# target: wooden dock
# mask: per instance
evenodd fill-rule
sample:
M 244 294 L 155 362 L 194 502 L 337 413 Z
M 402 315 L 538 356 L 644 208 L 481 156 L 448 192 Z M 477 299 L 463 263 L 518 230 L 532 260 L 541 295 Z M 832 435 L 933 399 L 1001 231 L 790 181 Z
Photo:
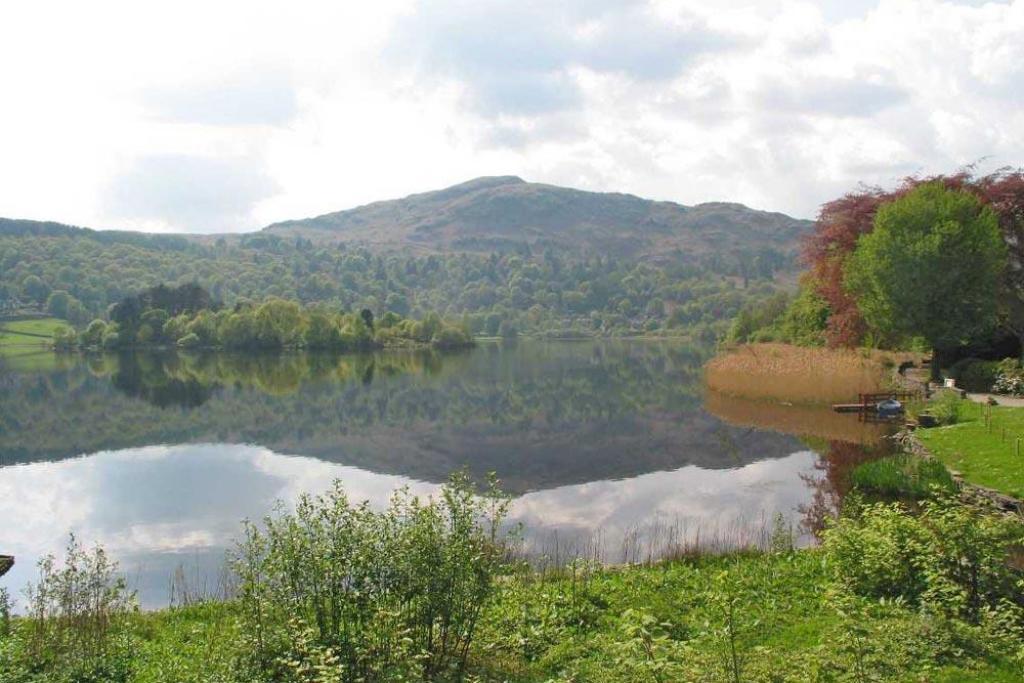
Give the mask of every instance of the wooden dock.
M 916 399 L 920 397 L 919 393 L 907 391 L 893 391 L 889 392 L 863 393 L 858 394 L 858 402 L 854 403 L 849 403 L 833 404 L 832 408 L 835 412 L 844 413 L 870 413 L 877 411 L 877 404 L 882 401 L 889 400 L 896 400 L 904 403 L 910 400 Z
M 0 577 L 7 573 L 14 564 L 15 561 L 13 556 L 4 555 L 0 555 Z

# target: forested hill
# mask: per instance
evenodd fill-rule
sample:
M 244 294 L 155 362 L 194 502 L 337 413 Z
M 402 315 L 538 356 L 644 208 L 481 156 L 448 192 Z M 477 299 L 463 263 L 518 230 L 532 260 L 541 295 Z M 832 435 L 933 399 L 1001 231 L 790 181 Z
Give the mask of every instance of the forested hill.
M 271 225 L 264 231 L 277 235 L 296 234 L 315 240 L 343 241 L 374 247 L 476 252 L 509 251 L 528 245 L 532 250 L 552 249 L 581 256 L 596 255 L 665 259 L 678 251 L 694 258 L 742 247 L 751 251 L 772 250 L 791 257 L 800 237 L 811 229 L 812 223 L 781 214 L 754 210 L 740 204 L 717 202 L 688 207 L 670 202 L 648 200 L 622 193 L 598 193 L 528 182 L 514 176 L 481 177 L 452 187 L 300 220 L 292 220 Z
M 111 305 L 155 285 L 199 284 L 225 305 L 277 297 L 326 306 L 335 311 L 371 310 L 421 318 L 434 311 L 446 319 L 461 319 L 474 335 L 521 331 L 556 335 L 683 334 L 711 343 L 744 306 L 755 306 L 795 278 L 798 241 L 810 223 L 725 202 L 688 207 L 618 194 L 601 194 L 527 183 L 517 178 L 486 178 L 443 190 L 238 235 L 157 235 L 123 231 L 99 231 L 46 222 L 0 219 L 0 316 L 44 312 L 82 327 L 95 318 L 105 318 Z

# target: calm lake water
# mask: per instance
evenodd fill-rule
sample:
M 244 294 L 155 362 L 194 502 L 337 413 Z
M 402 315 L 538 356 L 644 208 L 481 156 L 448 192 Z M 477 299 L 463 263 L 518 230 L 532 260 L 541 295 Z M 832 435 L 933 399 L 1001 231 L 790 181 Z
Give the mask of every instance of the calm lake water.
M 757 541 L 780 513 L 805 543 L 842 493 L 844 473 L 874 452 L 877 429 L 821 410 L 773 408 L 705 395 L 699 373 L 707 354 L 678 344 L 647 342 L 523 342 L 508 346 L 488 344 L 458 355 L 417 352 L 337 356 L 294 354 L 280 356 L 139 354 L 80 357 L 39 354 L 0 364 L 0 553 L 16 555 L 16 566 L 0 583 L 16 594 L 34 577 L 37 558 L 61 551 L 71 531 L 88 544 L 99 541 L 120 563 L 145 607 L 166 605 L 171 577 L 179 567 L 194 585 L 212 583 L 245 518 L 260 519 L 280 500 L 288 503 L 304 492 L 319 492 L 340 478 L 352 498 L 383 506 L 397 486 L 430 495 L 455 469 L 465 468 L 480 481 L 492 470 L 515 497 L 511 522 L 523 524 L 526 552 L 563 559 L 579 553 L 611 562 L 640 561 L 682 542 L 725 545 Z

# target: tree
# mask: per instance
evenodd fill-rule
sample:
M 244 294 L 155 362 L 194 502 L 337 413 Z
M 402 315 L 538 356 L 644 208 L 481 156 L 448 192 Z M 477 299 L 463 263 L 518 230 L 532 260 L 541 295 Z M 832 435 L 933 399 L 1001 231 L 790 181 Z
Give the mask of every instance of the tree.
M 26 297 L 40 304 L 46 300 L 50 292 L 50 287 L 36 275 L 30 275 L 22 282 L 22 289 Z
M 367 308 L 363 308 L 360 312 L 360 315 L 364 323 L 371 333 L 375 332 L 374 331 L 374 315 L 371 309 Z
M 81 342 L 84 347 L 98 347 L 102 345 L 104 337 L 107 331 L 107 325 L 103 320 L 97 319 L 91 322 L 85 331 L 81 336 Z
M 49 294 L 46 304 L 47 313 L 57 318 L 64 319 L 68 318 L 68 313 L 69 305 L 72 299 L 71 295 L 67 292 L 62 290 L 56 290 Z
M 896 342 L 914 336 L 924 337 L 935 351 L 932 365 L 933 377 L 937 379 L 942 353 L 989 329 L 994 322 L 1001 279 L 1006 263 L 1006 250 L 995 213 L 970 192 L 946 189 L 940 182 L 923 184 L 902 197 L 880 207 L 876 214 L 873 231 L 860 237 L 847 265 L 845 282 L 868 326 L 877 333 Z

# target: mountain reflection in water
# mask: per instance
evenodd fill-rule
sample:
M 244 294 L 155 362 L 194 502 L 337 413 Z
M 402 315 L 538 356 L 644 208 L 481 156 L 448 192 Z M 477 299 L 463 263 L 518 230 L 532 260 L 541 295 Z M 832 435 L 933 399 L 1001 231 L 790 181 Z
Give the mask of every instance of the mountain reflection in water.
M 659 553 L 668 542 L 715 538 L 725 545 L 750 540 L 770 526 L 777 513 L 796 528 L 812 530 L 842 494 L 842 472 L 829 470 L 829 456 L 842 440 L 805 439 L 739 418 L 718 400 L 705 409 L 699 370 L 707 353 L 671 343 L 635 342 L 520 343 L 512 346 L 485 345 L 473 351 L 451 355 L 421 352 L 350 355 L 132 354 L 60 359 L 50 367 L 0 370 L 0 519 L 4 519 L 3 551 L 17 555 L 19 562 L 2 584 L 17 589 L 33 576 L 35 558 L 61 549 L 70 530 L 87 542 L 100 541 L 118 558 L 148 607 L 167 603 L 169 578 L 178 564 L 208 573 L 221 564 L 243 518 L 262 518 L 277 499 L 289 502 L 341 478 L 352 499 L 383 505 L 398 485 L 428 495 L 455 470 L 465 467 L 477 479 L 494 470 L 515 499 L 511 522 L 525 525 L 524 547 L 534 553 L 585 553 L 612 562 L 644 560 Z

